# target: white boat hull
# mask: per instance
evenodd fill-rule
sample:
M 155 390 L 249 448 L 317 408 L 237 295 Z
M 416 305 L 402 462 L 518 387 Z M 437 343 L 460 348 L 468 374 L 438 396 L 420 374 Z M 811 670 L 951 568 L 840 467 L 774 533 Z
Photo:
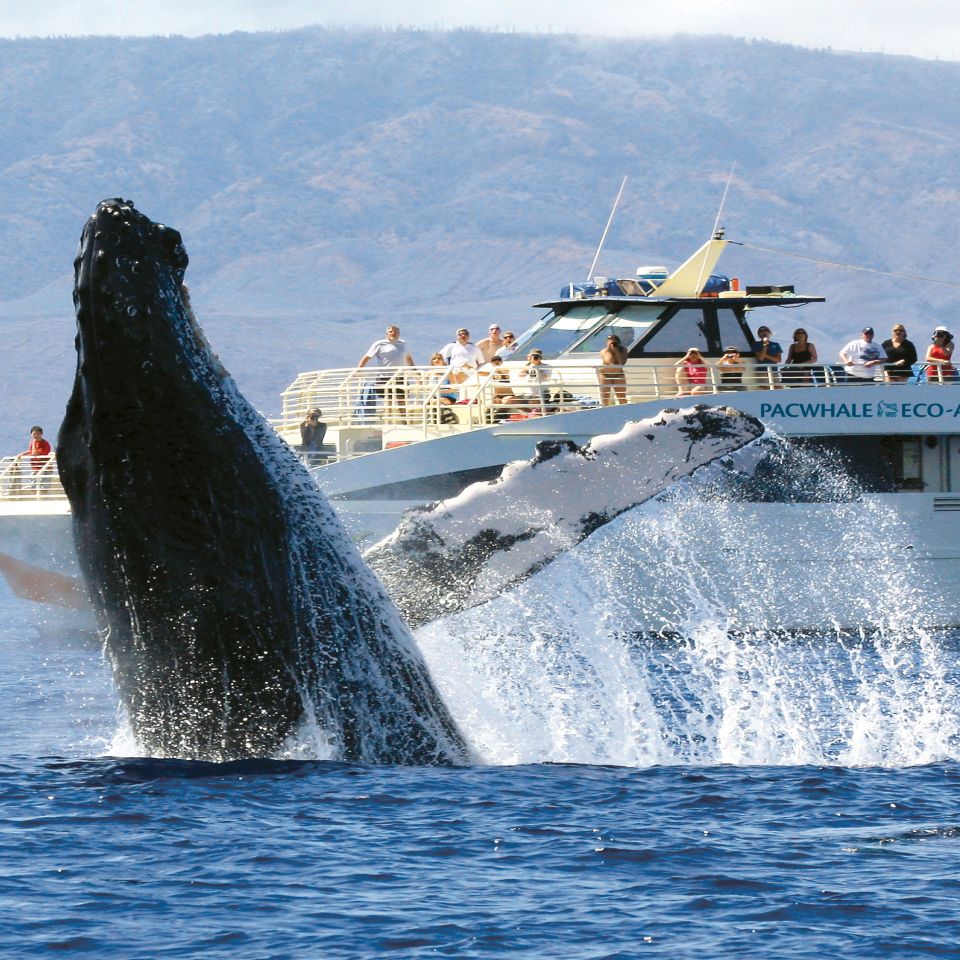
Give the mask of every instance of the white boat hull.
M 603 407 L 477 429 L 321 467 L 314 473 L 361 545 L 371 544 L 393 530 L 405 509 L 450 496 L 473 480 L 494 477 L 504 463 L 530 457 L 538 440 L 563 439 L 582 444 L 599 434 L 616 432 L 625 421 L 647 418 L 668 406 L 688 406 L 696 402 L 728 405 L 757 416 L 786 437 L 915 436 L 942 444 L 937 492 L 915 491 L 869 495 L 856 503 L 740 503 L 719 515 L 701 506 L 696 513 L 701 551 L 680 567 L 688 581 L 695 572 L 704 603 L 713 604 L 735 630 L 768 627 L 807 629 L 869 625 L 890 613 L 890 590 L 910 590 L 916 616 L 929 624 L 960 626 L 960 416 L 960 391 L 937 385 L 880 385 L 755 391 Z M 76 573 L 68 515 L 22 509 L 0 515 L 0 552 L 54 571 Z M 659 630 L 683 625 L 676 582 L 648 576 L 635 564 L 636 630 Z M 619 520 L 581 545 L 577 552 L 615 548 L 610 538 L 625 533 Z M 664 567 L 664 555 L 647 557 L 645 563 Z M 539 577 L 522 589 L 536 589 Z

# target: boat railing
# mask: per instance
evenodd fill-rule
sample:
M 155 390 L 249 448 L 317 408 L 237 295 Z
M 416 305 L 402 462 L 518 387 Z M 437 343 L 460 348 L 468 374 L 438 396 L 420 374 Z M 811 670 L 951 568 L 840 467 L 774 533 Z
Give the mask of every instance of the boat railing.
M 849 377 L 841 364 L 772 365 L 748 362 L 734 372 L 710 362 L 701 372 L 703 383 L 687 381 L 677 362 L 666 360 L 627 364 L 621 371 L 600 368 L 595 364 L 544 363 L 536 383 L 524 371 L 524 364 L 516 361 L 474 372 L 462 383 L 451 383 L 449 367 L 353 368 L 313 371 L 302 374 L 283 394 L 282 416 L 273 425 L 292 445 L 300 446 L 299 426 L 309 409 L 319 409 L 329 432 L 319 451 L 302 454 L 312 467 L 426 439 L 505 422 L 589 409 L 600 405 L 658 400 L 677 401 L 713 395 L 728 396 L 735 406 L 735 394 L 742 391 L 787 391 L 797 388 L 827 388 L 872 382 Z M 909 381 L 893 380 L 888 373 L 878 369 L 875 382 L 921 382 L 951 384 L 959 382 L 939 369 L 925 372 L 922 364 L 912 369 Z
M 296 444 L 299 426 L 310 410 L 320 409 L 320 421 L 348 438 L 349 451 L 342 444 L 315 455 L 319 462 L 383 449 L 371 432 L 393 427 L 414 428 L 430 436 L 509 419 L 600 405 L 752 390 L 771 390 L 795 387 L 831 387 L 846 379 L 841 368 L 825 365 L 794 366 L 749 364 L 731 374 L 708 364 L 704 384 L 678 384 L 678 366 L 672 361 L 626 365 L 622 377 L 599 375 L 597 364 L 547 364 L 540 381 L 532 383 L 519 362 L 504 364 L 495 371 L 481 368 L 462 383 L 451 383 L 449 367 L 343 368 L 304 372 L 282 393 L 282 412 L 272 425 Z
M 713 395 L 730 395 L 730 403 L 735 405 L 734 393 L 749 390 L 786 390 L 803 387 L 829 388 L 853 382 L 839 365 L 775 365 L 745 364 L 735 381 L 719 367 L 708 363 L 704 383 L 678 383 L 675 362 L 629 364 L 611 378 L 594 364 L 571 365 L 546 363 L 538 381 L 523 375 L 523 364 L 515 361 L 492 370 L 473 373 L 464 383 L 453 384 L 447 367 L 412 367 L 377 369 L 344 368 L 303 372 L 282 394 L 282 416 L 271 423 L 292 444 L 299 447 L 299 426 L 309 410 L 319 409 L 330 434 L 318 450 L 299 453 L 312 467 L 439 435 L 563 412 L 574 412 L 622 402 L 669 401 Z M 65 499 L 53 453 L 46 457 L 23 454 L 0 459 L 0 501 L 56 501 Z M 915 364 L 903 387 L 922 382 L 946 386 L 960 384 L 955 372 L 935 364 Z M 877 373 L 877 382 L 891 382 L 890 371 Z
M 57 469 L 55 455 L 39 456 L 21 455 L 0 458 L 0 500 L 13 501 L 59 500 L 65 497 Z
M 435 367 L 404 367 L 400 368 L 332 369 L 301 373 L 283 393 L 281 417 L 272 424 L 282 433 L 295 432 L 310 410 L 320 410 L 320 420 L 329 428 L 362 430 L 366 428 L 393 425 L 435 425 L 454 421 L 443 415 L 442 407 L 461 399 L 462 387 L 447 382 L 448 369 Z

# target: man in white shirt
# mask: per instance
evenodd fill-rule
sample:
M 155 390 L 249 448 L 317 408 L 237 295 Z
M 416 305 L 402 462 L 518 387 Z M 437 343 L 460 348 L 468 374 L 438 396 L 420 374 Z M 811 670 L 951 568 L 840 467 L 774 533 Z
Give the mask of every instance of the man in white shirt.
M 370 361 L 381 370 L 373 380 L 363 386 L 359 402 L 359 409 L 364 411 L 364 416 L 371 415 L 377 406 L 382 405 L 386 408 L 395 408 L 395 414 L 402 418 L 405 414 L 406 400 L 405 385 L 400 377 L 394 379 L 398 369 L 404 366 L 413 366 L 413 359 L 407 348 L 405 341 L 400 339 L 400 328 L 394 324 L 386 327 L 386 338 L 375 341 L 360 360 L 357 369 L 365 368 Z M 386 384 L 392 380 L 391 386 Z
M 872 327 L 864 327 L 860 339 L 851 341 L 844 346 L 839 354 L 845 370 L 852 382 L 865 383 L 873 382 L 881 372 L 886 361 L 886 353 L 880 344 L 874 342 L 874 331 Z
M 398 326 L 392 325 L 387 327 L 385 339 L 378 340 L 373 343 L 358 363 L 358 369 L 365 367 L 372 359 L 377 367 L 399 367 L 403 365 L 413 366 L 413 360 L 404 341 L 400 339 L 400 330 Z
M 440 352 L 446 362 L 451 369 L 449 379 L 451 383 L 462 383 L 466 381 L 471 372 L 476 370 L 484 361 L 483 354 L 477 346 L 470 341 L 469 329 L 461 328 L 457 332 L 456 340 L 446 345 Z
M 488 337 L 478 341 L 477 346 L 483 354 L 484 362 L 489 363 L 502 347 L 506 345 L 501 333 L 501 326 L 494 324 L 489 326 Z

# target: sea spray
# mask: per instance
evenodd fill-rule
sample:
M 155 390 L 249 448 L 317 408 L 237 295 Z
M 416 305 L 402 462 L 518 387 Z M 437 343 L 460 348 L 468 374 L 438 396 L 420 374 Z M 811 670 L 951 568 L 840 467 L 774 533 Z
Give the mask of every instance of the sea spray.
M 954 688 L 958 652 L 928 622 L 921 572 L 902 550 L 902 523 L 894 510 L 869 497 L 835 464 L 775 440 L 761 457 L 752 449 L 616 520 L 525 584 L 487 605 L 424 628 L 417 634 L 442 693 L 486 760 L 495 763 L 551 761 L 627 764 L 796 764 L 907 765 L 954 758 L 960 750 L 960 704 Z M 761 502 L 774 481 L 778 502 Z

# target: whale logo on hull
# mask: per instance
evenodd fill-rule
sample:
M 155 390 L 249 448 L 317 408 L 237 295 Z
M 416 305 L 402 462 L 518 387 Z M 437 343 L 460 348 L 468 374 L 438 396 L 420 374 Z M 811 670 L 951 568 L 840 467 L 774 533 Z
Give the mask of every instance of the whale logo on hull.
M 329 504 L 293 453 L 243 397 L 211 352 L 193 316 L 183 281 L 187 258 L 178 232 L 149 220 L 125 200 L 104 200 L 86 225 L 75 264 L 78 367 L 57 447 L 58 467 L 71 505 L 77 551 L 122 702 L 141 746 L 154 755 L 221 760 L 274 755 L 307 723 L 322 731 L 340 759 L 379 763 L 458 763 L 470 760 L 470 751 L 450 716 L 399 613 L 350 540 Z

